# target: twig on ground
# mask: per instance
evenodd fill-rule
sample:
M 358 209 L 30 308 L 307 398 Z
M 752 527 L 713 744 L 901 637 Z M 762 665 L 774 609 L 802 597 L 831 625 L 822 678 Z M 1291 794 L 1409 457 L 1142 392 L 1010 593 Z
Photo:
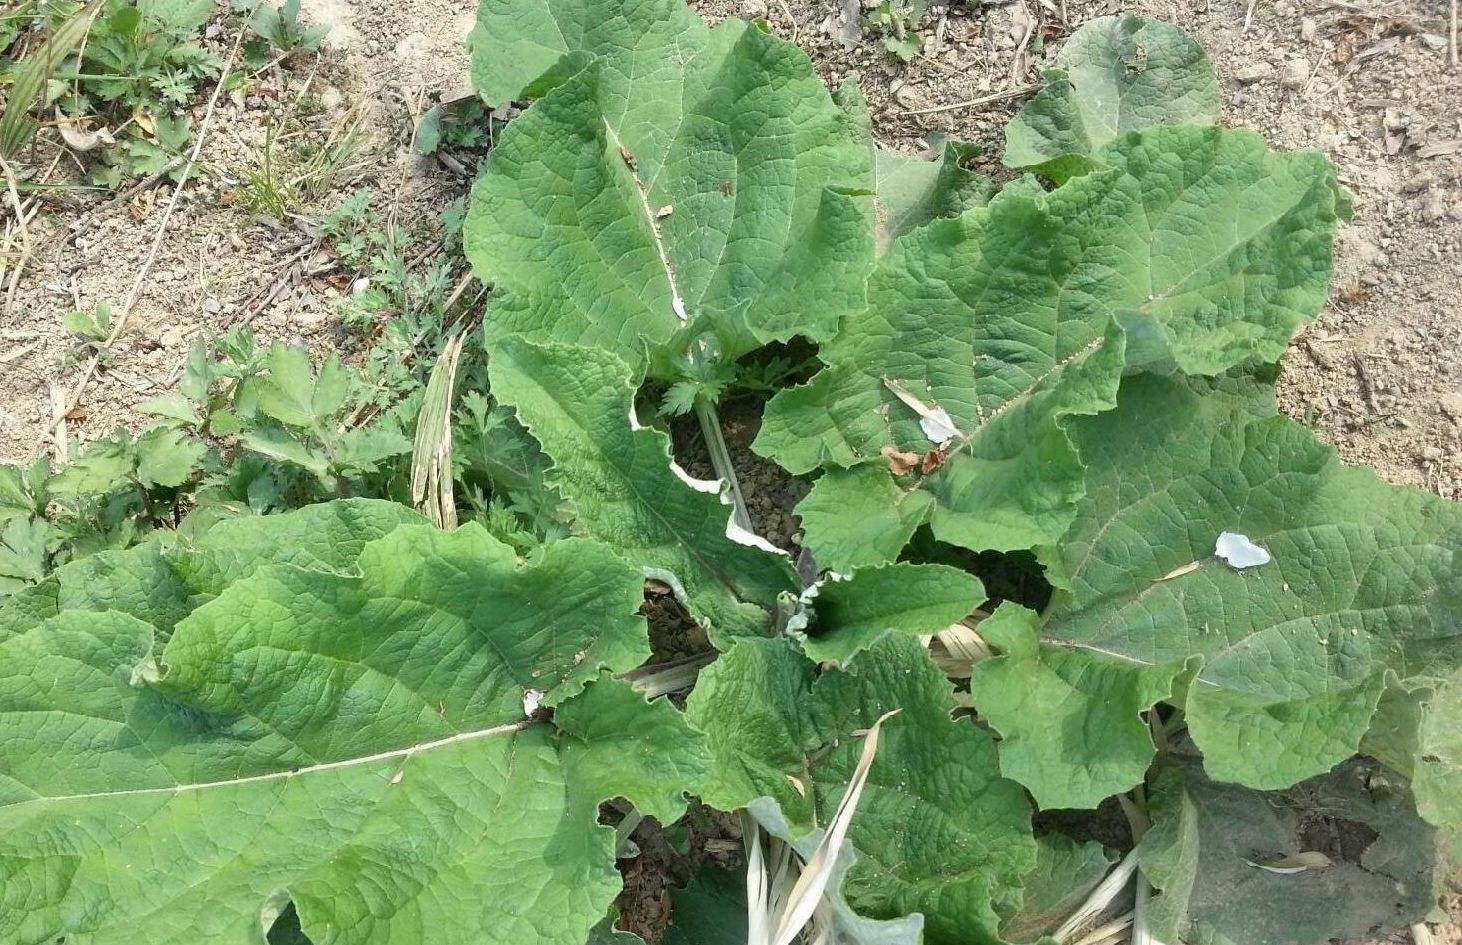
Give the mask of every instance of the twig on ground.
M 1448 65 L 1449 69 L 1455 72 L 1458 66 L 1458 0 L 1450 0 L 1449 9 Z
M 186 156 L 181 154 L 175 156 L 161 169 L 137 182 L 99 205 L 68 225 L 71 231 L 78 232 L 88 227 L 96 217 L 118 206 L 124 205 L 134 197 L 157 184 L 186 160 Z
M 1251 27 L 1256 5 L 1258 0 L 1248 0 L 1242 30 L 1242 35 L 1247 35 Z
M 111 347 L 126 326 L 158 253 L 172 215 L 202 151 L 222 92 L 237 62 L 245 31 L 240 31 L 234 42 L 229 59 L 220 75 L 197 133 L 194 144 L 167 205 L 148 253 L 104 343 L 102 348 Z M 89 359 L 80 379 L 68 401 L 66 413 L 76 407 L 95 373 L 100 357 L 99 351 Z
M 991 104 L 1020 97 L 1038 89 L 1040 84 L 1031 83 L 1002 91 L 978 98 L 951 104 L 904 111 L 902 115 L 919 115 L 937 113 L 965 108 Z

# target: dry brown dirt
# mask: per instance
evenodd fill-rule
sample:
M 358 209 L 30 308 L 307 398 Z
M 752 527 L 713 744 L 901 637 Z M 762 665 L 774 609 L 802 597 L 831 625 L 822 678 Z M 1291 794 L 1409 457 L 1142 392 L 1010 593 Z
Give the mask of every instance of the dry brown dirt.
M 1323 150 L 1356 198 L 1355 220 L 1341 232 L 1331 303 L 1297 340 L 1282 370 L 1281 399 L 1287 413 L 1317 429 L 1349 461 L 1374 465 L 1387 480 L 1462 499 L 1462 70 L 1446 68 L 1447 0 L 1129 0 L 1034 0 L 931 8 L 922 54 L 906 65 L 890 58 L 877 37 L 859 29 L 860 0 L 701 0 L 703 15 L 764 17 L 777 34 L 801 43 L 829 83 L 859 80 L 872 110 L 876 133 L 883 144 L 916 151 L 930 133 L 946 133 L 986 145 L 983 170 L 1000 176 L 1001 131 L 1044 58 L 1081 21 L 1130 8 L 1173 21 L 1201 40 L 1221 74 L 1225 122 L 1256 129 L 1279 148 Z M 305 0 L 305 18 L 333 26 L 325 53 L 255 77 L 245 92 L 221 97 L 196 173 L 166 227 L 161 229 L 170 183 L 98 210 L 94 202 L 61 195 L 41 205 L 22 233 L 12 225 L 8 258 L 26 253 L 23 276 L 0 290 L 0 463 L 57 451 L 59 437 L 85 443 L 122 426 L 140 426 L 135 404 L 175 384 L 192 338 L 247 321 L 263 338 L 284 337 L 321 350 L 335 344 L 331 258 L 312 239 L 310 220 L 362 186 L 399 220 L 425 219 L 466 188 L 463 177 L 410 152 L 411 128 L 432 97 L 467 84 L 464 38 L 475 12 L 472 0 Z M 290 223 L 267 222 L 237 206 L 247 172 L 260 170 L 271 135 L 337 145 L 353 127 L 357 134 L 344 169 L 306 187 Z M 80 390 L 74 343 L 60 325 L 66 310 L 123 302 L 161 227 L 159 250 L 107 367 Z M 25 158 L 63 180 L 72 170 L 71 159 L 44 141 Z M 1432 926 L 1439 943 L 1462 943 L 1455 920 Z M 791 530 L 790 504 L 775 497 L 767 511 Z M 221 32 L 208 40 L 217 55 L 227 58 L 233 36 Z M 190 110 L 195 126 L 205 117 L 202 102 Z

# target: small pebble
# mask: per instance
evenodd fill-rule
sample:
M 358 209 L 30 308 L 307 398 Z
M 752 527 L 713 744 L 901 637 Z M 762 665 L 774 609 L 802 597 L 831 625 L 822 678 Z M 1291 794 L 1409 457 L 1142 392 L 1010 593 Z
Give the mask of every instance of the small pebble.
M 1242 84 L 1251 84 L 1271 77 L 1274 72 L 1274 67 L 1266 61 L 1246 64 L 1238 67 L 1234 70 L 1234 78 Z
M 1287 62 L 1280 79 L 1280 85 L 1287 90 L 1296 91 L 1302 89 L 1309 79 L 1311 64 L 1307 59 L 1297 58 Z

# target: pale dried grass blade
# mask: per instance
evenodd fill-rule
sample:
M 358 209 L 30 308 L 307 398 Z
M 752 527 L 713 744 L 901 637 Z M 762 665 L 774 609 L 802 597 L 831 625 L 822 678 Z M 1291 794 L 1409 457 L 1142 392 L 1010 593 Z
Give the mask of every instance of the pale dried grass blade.
M 1128 930 L 1132 927 L 1134 920 L 1134 915 L 1131 911 L 1094 929 L 1077 941 L 1072 945 L 1113 945 L 1126 939 Z
M 428 381 L 417 423 L 411 473 L 411 489 L 415 506 L 444 529 L 456 528 L 457 518 L 453 489 L 451 408 L 456 377 L 465 335 L 459 334 L 448 339 Z
M 790 894 L 776 934 L 772 940 L 773 945 L 791 945 L 817 911 L 835 867 L 868 775 L 875 757 L 882 724 L 900 710 L 894 710 L 880 717 L 867 731 L 862 752 L 847 789 L 827 827 L 827 831 L 803 869 Z
M 993 651 L 983 637 L 975 628 L 972 621 L 968 619 L 934 635 L 929 645 L 931 658 L 947 677 L 953 679 L 969 679 L 974 665 L 994 655 Z
M 1138 861 L 1135 849 L 1115 866 L 1072 914 L 1051 936 L 1062 944 L 1072 942 L 1080 931 L 1101 915 L 1126 888 L 1137 870 Z

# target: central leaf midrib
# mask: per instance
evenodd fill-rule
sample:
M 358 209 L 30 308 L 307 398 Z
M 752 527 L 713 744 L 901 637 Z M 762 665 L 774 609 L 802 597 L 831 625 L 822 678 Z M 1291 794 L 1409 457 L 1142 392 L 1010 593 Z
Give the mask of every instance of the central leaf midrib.
M 179 783 L 154 787 L 62 795 L 40 795 L 8 806 L 14 808 L 37 803 L 54 803 L 119 797 L 176 794 L 226 787 L 286 780 L 330 770 L 337 770 L 373 764 L 397 758 L 403 759 L 444 747 L 522 731 L 534 723 L 529 718 L 488 728 L 458 733 L 428 742 L 368 755 L 244 777 L 192 783 Z

